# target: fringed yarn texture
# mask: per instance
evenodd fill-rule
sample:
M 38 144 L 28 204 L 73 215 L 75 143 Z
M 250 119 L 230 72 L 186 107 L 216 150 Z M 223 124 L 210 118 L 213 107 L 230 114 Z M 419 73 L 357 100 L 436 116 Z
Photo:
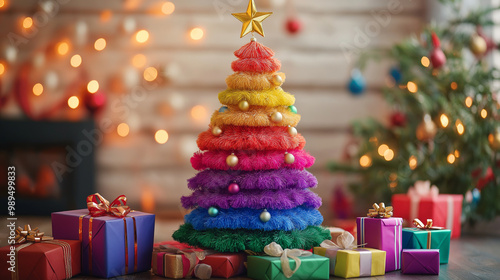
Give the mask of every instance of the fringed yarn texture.
M 276 75 L 280 76 L 282 80 L 282 85 L 285 81 L 286 77 L 284 73 L 264 73 L 242 72 L 238 72 L 231 75 L 226 78 L 226 82 L 228 89 L 235 90 L 240 90 L 255 91 L 272 89 L 278 87 L 272 83 L 273 76 Z
M 267 231 L 272 230 L 283 230 L 287 231 L 294 230 L 302 230 L 310 226 L 317 226 L 322 223 L 323 218 L 319 211 L 315 209 L 300 207 L 284 210 L 266 209 L 271 215 L 271 219 L 267 222 L 260 221 L 260 215 L 263 209 L 251 209 L 247 208 L 235 209 L 219 209 L 218 215 L 214 217 L 210 216 L 207 209 L 199 207 L 195 209 L 185 216 L 185 222 L 191 224 L 195 230 L 203 230 L 216 228 L 235 229 L 248 229 L 263 230 Z
M 299 134 L 293 136 L 288 133 L 288 127 L 281 127 L 277 126 L 273 127 L 257 127 L 235 126 L 224 126 L 221 135 L 215 136 L 212 132 L 213 128 L 211 127 L 206 131 L 199 134 L 197 141 L 198 146 L 200 150 L 282 150 L 303 149 L 306 142 L 303 136 Z
M 223 209 L 236 208 L 267 209 L 291 209 L 301 206 L 305 208 L 311 208 L 313 209 L 321 207 L 321 198 L 317 195 L 308 189 L 294 189 L 290 190 L 262 190 L 264 191 L 254 190 L 246 191 L 242 190 L 235 194 L 230 193 L 226 190 L 219 192 L 211 192 L 204 190 L 196 190 L 189 196 L 183 196 L 181 200 L 183 207 L 188 209 L 193 208 L 200 207 L 204 208 L 215 207 Z
M 218 229 L 214 229 L 202 231 L 197 231 L 189 224 L 183 224 L 173 235 L 174 239 L 180 242 L 186 243 L 192 246 L 215 250 L 221 252 L 238 252 L 246 250 L 250 250 L 258 253 L 263 252 L 264 247 L 272 242 L 276 242 L 285 249 L 304 249 L 308 250 L 316 246 L 320 245 L 322 241 L 331 239 L 331 235 L 329 230 L 318 226 L 309 226 L 304 230 L 282 231 L 267 231 L 240 229 L 236 230 Z
M 227 166 L 226 159 L 231 153 L 227 151 L 213 151 L 199 152 L 195 153 L 191 160 L 192 167 L 197 170 L 211 169 L 228 170 L 238 170 L 249 171 L 275 169 L 284 168 L 301 169 L 308 168 L 314 164 L 314 157 L 303 150 L 291 150 L 287 152 L 291 154 L 296 158 L 293 163 L 289 164 L 285 162 L 285 153 L 282 151 L 244 151 L 240 150 L 234 152 L 238 159 L 238 164 L 233 167 Z
M 263 59 L 261 58 L 245 58 L 243 59 L 239 59 L 232 62 L 231 67 L 233 71 L 238 72 L 246 72 L 267 73 L 272 73 L 280 70 L 281 64 L 279 60 L 272 58 Z
M 296 126 L 300 120 L 300 115 L 290 112 L 289 108 L 284 106 L 274 107 L 251 106 L 247 111 L 240 111 L 236 105 L 228 105 L 229 110 L 222 112 L 216 111 L 212 114 L 211 121 L 211 125 L 222 127 L 227 125 L 242 126 Z M 272 114 L 279 111 L 282 115 L 282 122 L 273 122 L 271 119 Z
M 240 90 L 225 90 L 219 93 L 218 96 L 220 103 L 226 105 L 237 105 L 244 100 L 248 102 L 250 106 L 263 106 L 267 107 L 288 106 L 293 105 L 296 99 L 290 94 L 285 91 L 280 87 L 270 89 L 258 91 Z
M 299 189 L 312 188 L 317 186 L 318 182 L 314 175 L 305 170 L 282 168 L 283 169 L 271 170 L 248 171 L 230 170 L 225 171 L 219 170 L 205 170 L 200 172 L 188 180 L 188 187 L 192 190 L 225 191 L 231 183 L 235 183 L 239 185 L 240 190 L 269 190 L 292 189 Z
M 235 56 L 239 58 L 270 58 L 274 56 L 274 52 L 269 48 L 258 42 L 254 41 L 246 44 L 236 51 L 234 53 Z

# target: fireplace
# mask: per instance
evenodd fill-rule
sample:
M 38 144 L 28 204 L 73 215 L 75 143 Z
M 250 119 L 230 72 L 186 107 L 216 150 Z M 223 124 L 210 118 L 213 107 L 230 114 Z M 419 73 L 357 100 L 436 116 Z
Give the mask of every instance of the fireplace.
M 1 207 L 0 214 L 7 215 L 8 189 L 8 181 L 7 170 L 9 166 L 15 166 L 15 215 L 48 215 L 52 212 L 86 207 L 86 196 L 95 192 L 95 157 L 96 143 L 98 139 L 92 138 L 92 132 L 96 132 L 94 120 L 87 120 L 74 122 L 66 121 L 48 121 L 10 120 L 0 119 L 0 200 L 5 207 Z

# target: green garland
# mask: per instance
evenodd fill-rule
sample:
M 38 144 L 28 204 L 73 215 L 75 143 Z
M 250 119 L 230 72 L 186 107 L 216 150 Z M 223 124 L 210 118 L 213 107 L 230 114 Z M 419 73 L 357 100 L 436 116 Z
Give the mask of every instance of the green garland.
M 305 230 L 285 231 L 268 231 L 239 229 L 235 230 L 221 229 L 215 229 L 200 231 L 195 231 L 191 224 L 183 224 L 173 235 L 174 240 L 194 246 L 211 249 L 221 252 L 237 252 L 246 250 L 250 250 L 258 253 L 263 251 L 264 247 L 273 241 L 286 248 L 310 249 L 315 246 L 319 246 L 322 241 L 331 239 L 330 230 L 316 226 L 308 226 Z

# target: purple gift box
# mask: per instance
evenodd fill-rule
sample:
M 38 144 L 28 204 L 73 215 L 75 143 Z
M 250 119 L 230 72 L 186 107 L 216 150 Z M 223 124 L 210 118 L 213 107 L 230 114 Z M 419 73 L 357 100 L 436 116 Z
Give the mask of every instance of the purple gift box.
M 439 270 L 440 262 L 439 249 L 402 249 L 402 274 L 420 274 L 439 275 Z
M 132 210 L 125 218 L 109 216 L 91 217 L 87 209 L 74 210 L 52 213 L 52 231 L 54 238 L 59 239 L 78 240 L 82 241 L 82 274 L 108 278 L 151 269 L 151 261 L 153 246 L 155 215 Z
M 385 271 L 387 272 L 401 269 L 402 232 L 402 225 L 403 221 L 402 218 L 383 218 L 357 217 L 357 241 L 360 246 L 386 251 L 386 266 Z

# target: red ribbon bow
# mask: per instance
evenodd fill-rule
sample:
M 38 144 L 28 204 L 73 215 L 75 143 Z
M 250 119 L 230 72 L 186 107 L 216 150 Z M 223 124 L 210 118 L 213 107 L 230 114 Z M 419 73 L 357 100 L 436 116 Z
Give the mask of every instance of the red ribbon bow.
M 107 215 L 114 216 L 122 218 L 128 215 L 131 211 L 130 207 L 126 205 L 126 195 L 121 195 L 114 200 L 111 204 L 102 196 L 98 193 L 93 194 L 87 197 L 87 207 L 91 216 L 96 217 Z

